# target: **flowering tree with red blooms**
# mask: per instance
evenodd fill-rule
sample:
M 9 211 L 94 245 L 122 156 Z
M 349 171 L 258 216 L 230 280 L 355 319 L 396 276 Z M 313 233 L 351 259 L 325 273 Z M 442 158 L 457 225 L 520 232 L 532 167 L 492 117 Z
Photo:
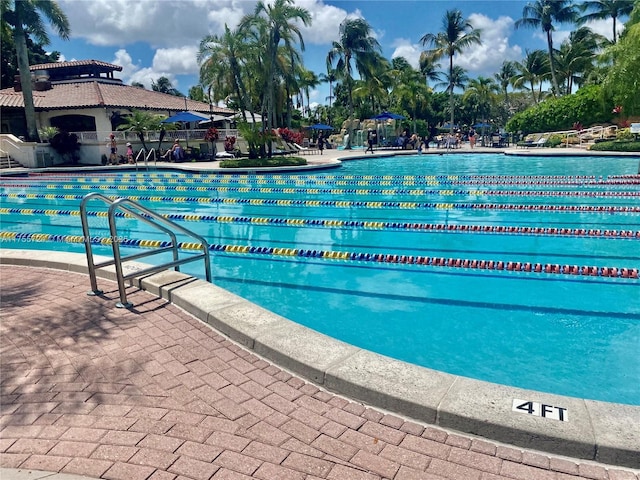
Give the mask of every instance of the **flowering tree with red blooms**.
M 575 122 L 573 125 L 573 129 L 579 132 L 583 129 L 583 125 L 579 122 Z
M 281 128 L 279 133 L 282 139 L 286 142 L 290 142 L 294 143 L 301 144 L 303 139 L 303 134 L 299 132 L 294 131 L 287 128 Z
M 216 151 L 216 146 L 215 142 L 219 139 L 219 134 L 218 130 L 214 127 L 209 127 L 204 136 L 204 140 L 210 142 L 211 142 L 212 148 L 212 155 L 215 156 L 217 152 Z

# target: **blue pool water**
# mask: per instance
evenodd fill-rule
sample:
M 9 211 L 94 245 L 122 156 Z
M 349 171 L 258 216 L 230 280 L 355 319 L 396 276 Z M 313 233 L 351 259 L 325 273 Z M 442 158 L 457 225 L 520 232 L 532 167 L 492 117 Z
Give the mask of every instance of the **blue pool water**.
M 44 233 L 49 235 L 82 235 L 77 210 L 82 196 L 92 191 L 133 198 L 206 237 L 217 248 L 211 257 L 214 283 L 301 324 L 360 347 L 423 366 L 487 381 L 584 398 L 640 405 L 640 280 L 622 275 L 640 267 L 640 189 L 637 158 L 581 157 L 569 158 L 453 154 L 438 156 L 404 156 L 348 161 L 338 170 L 270 175 L 190 174 L 162 172 L 114 175 L 105 173 L 6 179 L 2 180 L 0 228 L 3 248 L 32 248 L 84 252 L 84 245 L 56 241 L 26 242 L 15 239 L 15 233 Z M 523 272 L 525 264 L 569 266 L 616 267 L 616 276 Z M 122 236 L 131 239 L 166 239 L 131 219 L 117 218 Z M 89 217 L 93 235 L 109 236 L 106 217 Z M 501 261 L 503 269 L 464 268 L 463 261 Z M 426 259 L 460 260 L 459 267 L 415 264 L 416 258 Z M 228 250 L 233 246 L 261 247 L 257 253 L 238 253 Z M 202 277 L 201 264 L 190 264 L 182 270 Z M 110 247 L 96 246 L 95 253 L 110 255 Z M 331 258 L 330 252 L 347 252 L 348 258 Z M 135 247 L 123 247 L 125 254 L 140 251 Z M 262 252 L 265 247 L 281 249 L 271 254 Z M 98 201 L 92 208 L 105 210 Z M 517 272 L 506 268 L 518 264 Z

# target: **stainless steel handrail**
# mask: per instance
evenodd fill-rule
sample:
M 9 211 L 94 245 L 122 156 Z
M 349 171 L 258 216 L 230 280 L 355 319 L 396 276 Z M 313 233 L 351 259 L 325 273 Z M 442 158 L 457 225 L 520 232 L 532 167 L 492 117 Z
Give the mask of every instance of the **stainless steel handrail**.
M 93 192 L 83 198 L 80 205 L 80 212 L 91 287 L 90 296 L 103 293 L 97 288 L 96 269 L 114 265 L 119 289 L 120 302 L 115 305 L 120 308 L 129 308 L 133 305 L 127 301 L 125 281 L 137 277 L 173 268 L 178 272 L 180 265 L 200 259 L 204 259 L 206 280 L 211 282 L 211 271 L 209 251 L 209 244 L 203 237 L 191 231 L 127 198 L 120 198 L 113 200 L 97 192 Z M 118 209 L 167 234 L 171 240 L 169 246 L 158 247 L 151 251 L 134 254 L 122 257 L 120 251 L 120 245 L 121 239 L 117 232 L 116 215 Z M 101 262 L 96 264 L 94 260 L 90 233 L 87 216 L 87 203 L 93 199 L 98 199 L 109 205 L 108 216 L 113 254 L 114 259 Z M 163 253 L 169 251 L 173 252 L 173 261 L 165 263 L 124 275 L 122 264 L 125 262 Z M 175 230 L 193 238 L 199 242 L 202 249 L 202 254 L 180 259 L 177 240 Z

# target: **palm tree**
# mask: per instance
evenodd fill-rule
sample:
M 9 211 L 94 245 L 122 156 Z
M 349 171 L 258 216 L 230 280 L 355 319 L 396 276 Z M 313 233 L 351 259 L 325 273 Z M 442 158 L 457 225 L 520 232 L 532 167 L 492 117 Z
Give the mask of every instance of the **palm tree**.
M 442 81 L 441 72 L 437 71 L 440 67 L 440 64 L 435 61 L 432 57 L 425 52 L 421 52 L 419 59 L 419 67 L 420 73 L 424 76 L 426 85 L 428 86 L 430 81 Z
M 505 99 L 505 106 L 507 109 L 509 108 L 508 87 L 512 82 L 513 77 L 516 75 L 516 68 L 514 63 L 510 61 L 504 61 L 501 67 L 500 72 L 494 75 L 495 80 L 499 83 L 501 91 L 504 95 Z
M 347 18 L 341 24 L 339 30 L 339 41 L 332 42 L 332 47 L 327 56 L 327 70 L 333 69 L 334 60 L 336 64 L 336 75 L 343 80 L 348 92 L 349 122 L 349 134 L 346 149 L 351 149 L 352 134 L 353 104 L 353 70 L 352 61 L 355 62 L 356 69 L 361 76 L 366 75 L 368 68 L 375 53 L 381 50 L 379 43 L 371 34 L 371 26 L 362 18 L 351 19 Z
M 303 67 L 300 67 L 299 72 L 299 82 L 301 90 L 306 95 L 307 99 L 307 111 L 310 116 L 310 90 L 318 86 L 321 82 L 318 76 L 312 71 L 308 70 Z M 304 96 L 302 104 L 304 112 Z
M 213 90 L 213 95 L 210 101 L 215 102 L 225 99 L 232 95 L 236 98 L 244 119 L 246 121 L 246 111 L 253 112 L 251 99 L 247 92 L 243 76 L 242 66 L 246 53 L 246 49 L 244 41 L 245 37 L 243 33 L 238 30 L 231 31 L 225 23 L 225 29 L 222 35 L 207 36 L 201 41 L 197 58 L 200 68 L 200 83 L 208 86 L 209 91 Z
M 272 3 L 266 3 L 261 0 L 257 4 L 252 17 L 245 17 L 241 22 L 241 29 L 254 25 L 258 28 L 266 27 L 263 31 L 266 35 L 264 46 L 266 82 L 263 99 L 263 109 L 267 115 L 266 127 L 269 132 L 275 127 L 276 110 L 275 99 L 277 60 L 280 43 L 283 42 L 288 51 L 293 51 L 296 37 L 300 45 L 300 49 L 304 51 L 304 43 L 298 22 L 306 26 L 311 24 L 311 15 L 305 8 L 295 6 L 293 0 L 276 0 Z
M 579 23 L 583 24 L 590 21 L 597 20 L 603 20 L 611 17 L 613 21 L 613 38 L 612 43 L 616 43 L 616 37 L 617 19 L 622 16 L 629 16 L 633 8 L 633 2 L 629 0 L 589 0 L 580 5 L 580 9 L 583 13 L 588 10 L 592 10 L 592 13 L 587 13 L 579 18 Z
M 135 132 L 142 144 L 145 151 L 147 151 L 145 140 L 145 134 L 149 131 L 156 131 L 162 124 L 160 122 L 163 116 L 147 111 L 133 110 L 131 116 L 124 116 L 123 119 L 124 123 L 118 126 L 116 130 Z
M 546 35 L 550 70 L 554 95 L 560 95 L 559 86 L 556 75 L 556 69 L 554 59 L 553 41 L 552 34 L 554 27 L 553 22 L 564 23 L 573 23 L 577 18 L 577 13 L 575 8 L 570 0 L 536 0 L 526 5 L 523 9 L 523 18 L 516 21 L 515 28 L 526 27 L 541 28 Z
M 465 69 L 460 66 L 456 65 L 451 72 L 445 74 L 445 80 L 434 85 L 437 88 L 445 87 L 449 92 L 456 88 L 464 89 L 466 86 L 469 79 Z M 450 95 L 449 100 L 450 119 L 454 118 L 455 104 L 455 97 L 452 103 Z M 453 124 L 450 124 L 450 133 L 453 133 Z
M 27 139 L 34 142 L 39 140 L 36 121 L 27 48 L 26 31 L 33 35 L 42 46 L 50 43 L 45 23 L 42 20 L 41 14 L 46 18 L 58 35 L 64 40 L 69 39 L 70 31 L 68 19 L 57 3 L 52 0 L 14 0 L 14 12 L 8 11 L 8 2 L 3 0 L 3 21 L 12 26 L 14 30 L 14 37 L 24 104 L 27 127 Z
M 493 104 L 495 102 L 494 98 L 496 93 L 500 92 L 500 87 L 495 83 L 493 79 L 480 76 L 475 79 L 471 79 L 468 83 L 463 98 L 473 99 L 472 103 L 477 107 L 477 113 L 486 125 Z M 484 138 L 485 132 L 485 125 L 482 128 L 482 135 Z
M 522 62 L 515 62 L 516 74 L 513 78 L 513 84 L 514 88 L 528 88 L 524 86 L 528 83 L 532 94 L 533 103 L 538 103 L 539 99 L 536 97 L 535 88 L 538 83 L 542 84 L 542 81 L 548 77 L 549 71 L 548 59 L 544 51 L 540 50 L 531 51 L 525 50 L 526 56 Z
M 453 58 L 456 53 L 460 53 L 470 46 L 476 44 L 480 44 L 481 30 L 475 29 L 471 23 L 462 17 L 462 13 L 459 10 L 455 9 L 446 12 L 443 18 L 443 31 L 437 34 L 427 33 L 420 40 L 424 46 L 428 45 L 434 47 L 426 52 L 434 61 L 436 61 L 447 56 L 449 57 L 449 86 L 448 86 L 450 102 L 450 133 L 453 133 L 454 117 L 454 86 L 452 82 L 454 81 L 454 67 Z
M 327 74 L 321 73 L 319 77 L 319 80 L 324 83 L 329 83 L 329 95 L 327 98 L 329 101 L 329 109 L 332 105 L 333 95 L 333 84 L 337 79 L 336 71 L 330 68 L 327 70 Z
M 558 57 L 558 67 L 559 71 L 563 76 L 566 83 L 565 90 L 568 95 L 572 93 L 574 83 L 579 86 L 583 84 L 590 71 L 594 69 L 594 62 L 600 47 L 609 41 L 601 35 L 595 33 L 587 27 L 581 27 L 570 34 L 569 38 L 562 42 L 560 49 L 557 53 Z

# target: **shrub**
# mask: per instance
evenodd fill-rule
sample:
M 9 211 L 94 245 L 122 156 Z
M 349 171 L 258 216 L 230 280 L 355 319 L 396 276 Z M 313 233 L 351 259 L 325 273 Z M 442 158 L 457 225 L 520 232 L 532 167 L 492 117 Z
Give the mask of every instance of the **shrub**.
M 610 109 L 603 99 L 602 88 L 598 85 L 591 85 L 580 89 L 574 94 L 555 99 L 549 99 L 513 116 L 506 124 L 506 131 L 515 132 L 521 131 L 525 133 L 565 130 L 570 130 L 576 122 L 582 125 L 591 125 L 610 122 L 612 113 Z
M 267 158 L 253 159 L 249 158 L 231 159 L 224 160 L 220 162 L 220 168 L 253 168 L 268 167 L 291 166 L 297 166 L 306 165 L 307 163 L 306 159 L 299 157 L 278 157 L 276 158 Z
M 550 135 L 546 143 L 545 142 L 545 146 L 553 148 L 557 147 L 561 144 L 563 143 L 564 136 L 559 134 L 553 134 L 551 135 Z
M 619 129 L 616 133 L 616 140 L 630 140 L 634 138 L 634 136 L 631 132 L 630 128 L 621 128 L 623 129 Z
M 597 143 L 591 146 L 590 151 L 603 151 L 626 152 L 640 152 L 640 141 L 622 141 L 616 140 L 614 141 L 606 141 Z

